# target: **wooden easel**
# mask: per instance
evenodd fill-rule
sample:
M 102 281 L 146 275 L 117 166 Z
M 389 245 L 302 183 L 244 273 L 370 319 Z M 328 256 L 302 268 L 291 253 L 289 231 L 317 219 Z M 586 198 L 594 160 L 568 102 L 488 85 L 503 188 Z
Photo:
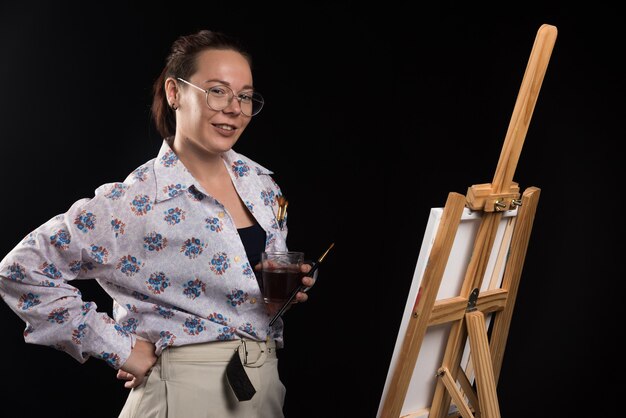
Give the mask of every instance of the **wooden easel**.
M 451 400 L 458 410 L 452 416 L 467 418 L 501 418 L 496 390 L 518 287 L 540 192 L 540 188 L 530 187 L 520 196 L 518 184 L 512 180 L 557 35 L 556 27 L 544 24 L 538 30 L 514 108 L 494 177 L 492 183 L 472 185 L 465 196 L 453 192 L 449 194 L 416 300 L 400 353 L 381 412 L 380 418 L 399 418 L 426 330 L 433 325 L 447 323 L 451 325 L 442 364 L 437 373 L 438 378 L 428 418 L 442 418 L 448 416 Z M 482 211 L 482 216 L 459 296 L 440 300 L 436 298 L 465 205 L 474 211 Z M 480 292 L 498 226 L 504 211 L 518 210 L 500 288 Z M 470 379 L 460 364 L 468 337 L 472 367 L 475 373 L 475 391 Z M 486 329 L 485 314 L 494 314 L 490 340 Z

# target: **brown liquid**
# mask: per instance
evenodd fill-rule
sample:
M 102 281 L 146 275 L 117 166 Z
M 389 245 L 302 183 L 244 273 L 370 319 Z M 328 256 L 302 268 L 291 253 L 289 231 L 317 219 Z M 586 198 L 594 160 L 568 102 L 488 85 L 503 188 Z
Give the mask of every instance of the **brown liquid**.
M 266 270 L 262 272 L 263 286 L 263 294 L 265 302 L 276 303 L 284 303 L 295 289 L 302 284 L 301 282 L 303 275 L 299 270 L 294 270 L 279 269 L 275 270 Z

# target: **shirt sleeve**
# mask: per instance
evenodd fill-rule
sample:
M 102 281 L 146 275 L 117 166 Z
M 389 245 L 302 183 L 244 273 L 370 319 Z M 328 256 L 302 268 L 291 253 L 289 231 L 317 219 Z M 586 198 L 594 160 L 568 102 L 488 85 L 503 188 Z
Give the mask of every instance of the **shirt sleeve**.
M 107 271 L 109 260 L 106 237 L 98 228 L 105 229 L 106 213 L 91 210 L 99 206 L 93 204 L 93 199 L 83 199 L 78 201 L 65 213 L 51 219 L 36 229 L 6 255 L 0 263 L 0 295 L 11 309 L 25 322 L 24 339 L 27 343 L 50 346 L 66 352 L 82 364 L 91 356 L 101 359 L 115 369 L 120 368 L 128 358 L 135 337 L 118 324 L 105 312 L 98 312 L 95 302 L 83 301 L 80 290 L 68 283 L 72 280 L 97 277 Z

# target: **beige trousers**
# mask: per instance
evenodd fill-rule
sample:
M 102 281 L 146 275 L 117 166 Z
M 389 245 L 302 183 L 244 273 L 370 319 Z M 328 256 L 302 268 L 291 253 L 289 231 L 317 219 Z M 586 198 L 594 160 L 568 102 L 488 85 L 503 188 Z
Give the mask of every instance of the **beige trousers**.
M 247 340 L 235 340 L 197 344 L 178 347 L 171 347 L 164 350 L 144 382 L 139 387 L 132 389 L 118 418 L 219 418 L 234 417 L 257 418 L 280 418 L 284 416 L 282 411 L 285 395 L 285 388 L 278 376 L 276 349 L 274 344 Z M 226 379 L 225 369 L 235 350 L 238 350 L 246 372 L 256 391 L 251 400 L 239 402 Z

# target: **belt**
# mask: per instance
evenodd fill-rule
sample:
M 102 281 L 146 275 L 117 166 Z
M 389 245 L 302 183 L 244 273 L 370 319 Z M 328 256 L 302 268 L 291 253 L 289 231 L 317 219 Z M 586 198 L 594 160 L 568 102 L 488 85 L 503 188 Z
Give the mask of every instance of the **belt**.
M 276 357 L 276 346 L 273 340 L 267 342 L 247 339 L 240 339 L 187 345 L 167 348 L 161 353 L 163 362 L 198 362 L 227 361 L 226 374 L 228 382 L 239 401 L 245 401 L 251 399 L 256 392 L 253 385 L 245 371 L 245 367 L 257 368 L 262 366 L 268 357 Z
M 233 356 L 233 352 L 238 352 L 242 364 L 247 367 L 261 367 L 265 362 L 267 358 L 276 357 L 276 346 L 274 340 L 267 342 L 248 339 L 241 339 L 237 340 L 220 341 L 179 346 L 173 346 L 163 350 L 164 361 L 179 362 L 196 362 L 229 361 Z

